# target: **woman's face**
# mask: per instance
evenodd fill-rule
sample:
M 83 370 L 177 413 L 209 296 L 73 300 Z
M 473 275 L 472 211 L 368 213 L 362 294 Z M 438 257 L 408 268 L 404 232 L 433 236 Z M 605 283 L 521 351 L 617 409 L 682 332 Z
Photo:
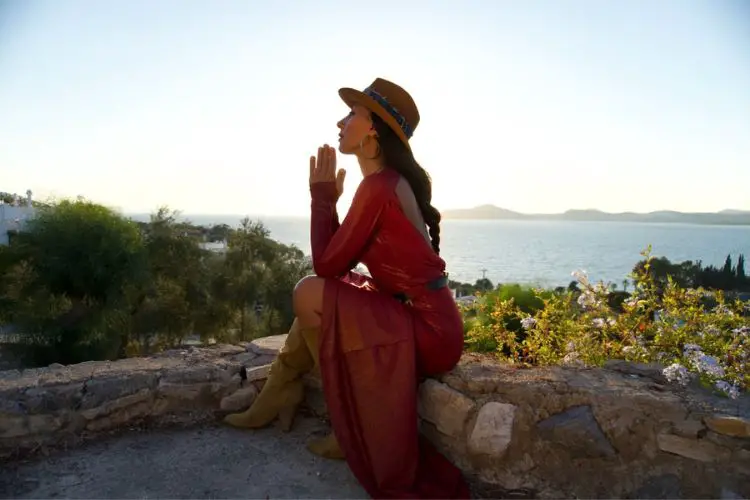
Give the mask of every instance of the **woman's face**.
M 339 136 L 339 151 L 343 154 L 352 154 L 358 152 L 362 143 L 366 136 L 374 136 L 375 134 L 372 121 L 370 117 L 370 111 L 359 105 L 354 105 L 348 115 L 338 122 L 337 126 L 341 130 Z

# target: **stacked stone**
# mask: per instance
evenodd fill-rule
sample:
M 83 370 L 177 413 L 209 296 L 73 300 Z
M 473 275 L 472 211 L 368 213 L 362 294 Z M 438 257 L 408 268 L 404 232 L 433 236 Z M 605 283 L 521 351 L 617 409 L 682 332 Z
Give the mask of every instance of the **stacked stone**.
M 543 498 L 556 497 L 672 497 L 750 498 L 750 400 L 745 396 L 734 402 L 698 387 L 678 388 L 665 382 L 659 366 L 610 361 L 603 369 L 551 367 L 522 369 L 475 354 L 466 354 L 457 368 L 442 377 L 426 380 L 419 389 L 419 410 L 422 431 L 476 482 L 507 495 L 509 490 Z M 228 412 L 241 411 L 252 404 L 267 376 L 270 365 L 286 337 L 276 335 L 238 346 L 226 345 L 170 351 L 152 357 L 0 372 L 0 457 L 76 442 L 108 431 L 131 428 L 145 424 L 192 424 L 215 421 Z M 307 405 L 312 413 L 326 417 L 320 381 L 308 375 Z

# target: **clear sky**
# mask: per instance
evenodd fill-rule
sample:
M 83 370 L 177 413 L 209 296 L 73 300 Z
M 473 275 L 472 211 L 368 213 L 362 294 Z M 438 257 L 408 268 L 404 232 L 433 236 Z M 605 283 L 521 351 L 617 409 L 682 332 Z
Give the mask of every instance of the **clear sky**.
M 468 207 L 488 203 L 524 212 L 557 212 L 572 208 L 597 208 L 609 211 L 750 209 L 750 2 L 743 0 L 494 0 L 433 1 L 141 0 L 0 0 L 0 191 L 24 193 L 30 187 L 37 198 L 82 196 L 130 212 L 145 212 L 164 204 L 191 214 L 305 215 L 309 206 L 307 157 L 323 142 L 337 143 L 336 121 L 348 111 L 336 95 L 339 86 L 365 87 L 378 75 L 393 80 L 412 92 L 423 118 L 412 141 L 416 157 L 433 177 L 434 204 L 441 209 Z M 353 157 L 339 159 L 348 172 L 343 210 L 361 177 Z

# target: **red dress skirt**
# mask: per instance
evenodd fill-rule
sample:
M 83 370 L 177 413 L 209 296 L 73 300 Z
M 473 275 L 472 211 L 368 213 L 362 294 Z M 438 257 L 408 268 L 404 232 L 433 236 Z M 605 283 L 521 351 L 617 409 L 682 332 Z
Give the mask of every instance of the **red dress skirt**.
M 333 429 L 351 470 L 372 498 L 469 498 L 469 490 L 461 472 L 418 433 L 417 392 L 419 378 L 450 371 L 459 360 L 463 347 L 463 328 L 460 314 L 449 289 L 428 290 L 425 286 L 444 275 L 445 264 L 403 213 L 395 191 L 400 175 L 389 169 L 363 178 L 345 219 L 340 225 L 335 207 L 337 198 L 335 182 L 312 184 L 311 240 L 314 266 L 317 275 L 326 279 L 323 304 L 320 344 L 320 365 L 324 392 Z M 349 272 L 359 261 L 368 266 L 372 279 Z M 403 292 L 411 299 L 407 304 L 394 297 Z

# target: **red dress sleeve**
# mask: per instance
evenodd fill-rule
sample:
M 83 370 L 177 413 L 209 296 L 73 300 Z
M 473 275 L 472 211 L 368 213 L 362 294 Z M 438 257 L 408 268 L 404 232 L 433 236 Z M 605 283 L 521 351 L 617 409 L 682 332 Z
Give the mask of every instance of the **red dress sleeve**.
M 338 198 L 335 182 L 316 183 L 311 185 L 311 241 L 313 265 L 316 274 L 321 277 L 341 277 L 351 270 L 359 261 L 368 240 L 376 228 L 386 201 L 386 190 L 382 181 L 375 176 L 365 178 L 360 184 L 354 196 L 351 207 L 344 220 L 337 228 L 338 216 L 333 215 L 336 211 L 336 202 Z

